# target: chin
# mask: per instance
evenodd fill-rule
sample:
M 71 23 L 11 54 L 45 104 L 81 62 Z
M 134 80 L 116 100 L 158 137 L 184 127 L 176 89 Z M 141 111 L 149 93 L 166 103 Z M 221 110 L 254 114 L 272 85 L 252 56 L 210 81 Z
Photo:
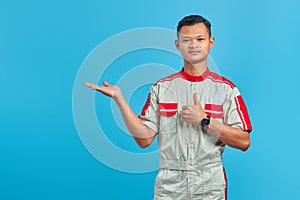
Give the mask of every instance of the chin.
M 204 59 L 191 59 L 187 60 L 189 63 L 195 65 L 203 62 Z

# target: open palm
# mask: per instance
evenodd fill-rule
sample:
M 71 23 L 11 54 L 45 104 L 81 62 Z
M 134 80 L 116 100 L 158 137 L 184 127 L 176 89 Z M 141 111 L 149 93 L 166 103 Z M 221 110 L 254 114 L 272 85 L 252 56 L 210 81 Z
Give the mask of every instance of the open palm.
M 112 97 L 114 99 L 115 99 L 121 96 L 121 90 L 118 86 L 112 85 L 111 86 L 108 82 L 104 81 L 103 84 L 103 86 L 99 86 L 92 83 L 86 82 L 84 82 L 84 85 L 94 90 L 96 90 L 102 93 L 107 96 Z

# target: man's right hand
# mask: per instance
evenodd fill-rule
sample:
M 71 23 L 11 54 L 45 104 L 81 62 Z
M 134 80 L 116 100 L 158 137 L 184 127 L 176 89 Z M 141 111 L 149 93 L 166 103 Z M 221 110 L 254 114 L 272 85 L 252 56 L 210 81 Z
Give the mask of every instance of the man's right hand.
M 84 85 L 94 90 L 96 90 L 107 96 L 108 96 L 114 99 L 115 100 L 119 99 L 122 95 L 121 89 L 117 86 L 113 85 L 110 85 L 108 82 L 104 81 L 103 84 L 105 86 L 99 86 L 92 83 L 86 82 L 84 82 Z
M 150 128 L 149 128 L 143 124 L 141 120 L 137 117 L 128 104 L 124 98 L 122 94 L 121 90 L 118 86 L 112 85 L 111 86 L 108 82 L 104 81 L 103 86 L 99 86 L 92 83 L 85 82 L 84 85 L 94 90 L 96 90 L 114 99 L 118 106 L 121 112 L 122 116 L 127 128 L 134 138 L 139 146 L 143 148 L 144 148 L 151 144 L 154 139 L 156 132 Z

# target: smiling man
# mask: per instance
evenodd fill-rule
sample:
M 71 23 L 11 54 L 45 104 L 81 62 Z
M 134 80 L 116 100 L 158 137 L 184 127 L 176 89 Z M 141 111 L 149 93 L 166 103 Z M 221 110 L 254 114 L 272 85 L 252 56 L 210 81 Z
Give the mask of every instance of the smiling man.
M 104 81 L 104 86 L 98 86 L 87 82 L 85 85 L 113 98 L 119 107 L 127 127 L 139 146 L 143 148 L 149 146 L 157 134 L 160 153 L 160 169 L 156 178 L 154 198 L 158 200 L 178 199 L 192 199 L 207 200 L 212 199 L 216 200 L 227 199 L 227 184 L 225 171 L 222 164 L 222 154 L 226 145 L 246 152 L 250 144 L 250 133 L 252 128 L 245 104 L 236 86 L 230 81 L 210 71 L 207 66 L 207 61 L 210 49 L 214 46 L 214 39 L 211 35 L 211 23 L 201 16 L 192 15 L 184 18 L 178 23 L 177 30 L 178 39 L 174 43 L 184 59 L 184 64 L 182 70 L 158 81 L 152 86 L 145 105 L 140 116 L 136 116 L 124 98 L 120 88 Z

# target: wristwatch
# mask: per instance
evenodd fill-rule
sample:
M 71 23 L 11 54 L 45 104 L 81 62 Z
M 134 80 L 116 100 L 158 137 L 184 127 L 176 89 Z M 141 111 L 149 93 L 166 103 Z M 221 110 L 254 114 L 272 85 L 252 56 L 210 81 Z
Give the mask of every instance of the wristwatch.
M 203 127 L 207 127 L 210 123 L 210 120 L 211 116 L 207 115 L 206 117 L 201 120 L 201 124 Z

